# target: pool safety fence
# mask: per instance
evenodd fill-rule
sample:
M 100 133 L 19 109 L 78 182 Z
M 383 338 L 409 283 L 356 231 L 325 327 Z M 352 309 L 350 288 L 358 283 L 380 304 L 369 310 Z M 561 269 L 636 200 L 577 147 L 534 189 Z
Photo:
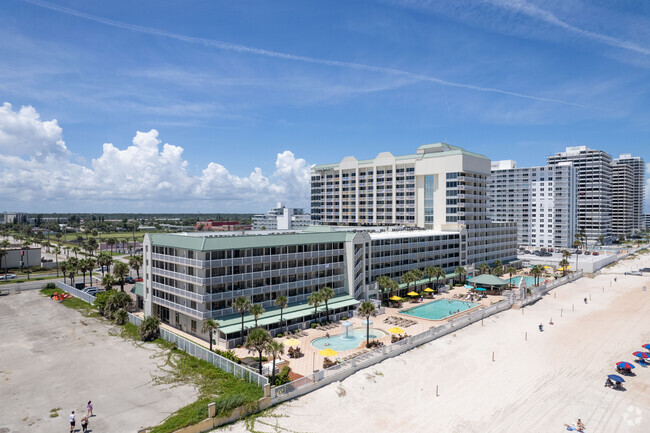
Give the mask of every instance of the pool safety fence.
M 532 304 L 540 299 L 551 290 L 579 279 L 583 277 L 583 270 L 578 270 L 578 271 L 560 278 L 541 284 L 537 287 L 530 287 L 531 293 L 518 303 L 522 307 Z
M 166 329 L 160 327 L 160 337 L 166 341 L 175 344 L 178 349 L 184 351 L 190 355 L 208 362 L 220 369 L 229 373 L 250 383 L 255 383 L 262 388 L 270 382 L 267 377 L 260 375 L 256 372 L 221 356 L 213 352 L 208 349 Z M 93 304 L 96 298 L 75 288 L 61 282 L 56 282 L 57 287 L 86 302 Z M 137 326 L 142 323 L 142 318 L 128 312 L 129 322 Z

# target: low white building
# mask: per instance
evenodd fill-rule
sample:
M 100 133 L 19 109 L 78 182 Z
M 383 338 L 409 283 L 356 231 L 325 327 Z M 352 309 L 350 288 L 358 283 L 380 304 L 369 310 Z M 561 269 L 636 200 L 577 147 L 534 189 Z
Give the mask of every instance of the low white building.
M 278 202 L 276 207 L 264 214 L 256 215 L 253 216 L 253 230 L 288 230 L 305 228 L 311 225 L 311 215 L 304 213 L 303 209 L 295 208 L 287 208 L 282 202 Z
M 6 266 L 7 269 L 17 269 L 37 266 L 41 266 L 41 248 L 11 248 L 6 250 L 7 254 L 0 259 L 0 270 L 3 274 Z

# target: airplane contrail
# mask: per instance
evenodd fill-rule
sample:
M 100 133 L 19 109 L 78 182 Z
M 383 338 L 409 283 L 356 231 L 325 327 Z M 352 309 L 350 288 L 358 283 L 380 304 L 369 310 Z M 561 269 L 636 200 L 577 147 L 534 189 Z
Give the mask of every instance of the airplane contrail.
M 118 28 L 141 33 L 153 35 L 225 50 L 293 61 L 358 70 L 369 71 L 410 78 L 415 80 L 435 83 L 445 86 L 499 94 L 531 100 L 559 104 L 600 111 L 613 111 L 608 109 L 581 104 L 554 98 L 541 97 L 492 87 L 484 87 L 472 84 L 450 81 L 428 75 L 397 69 L 351 62 L 324 59 L 287 53 L 235 44 L 212 39 L 201 38 L 169 32 L 159 29 L 131 24 L 94 15 L 40 0 L 21 0 L 25 2 L 40 7 Z

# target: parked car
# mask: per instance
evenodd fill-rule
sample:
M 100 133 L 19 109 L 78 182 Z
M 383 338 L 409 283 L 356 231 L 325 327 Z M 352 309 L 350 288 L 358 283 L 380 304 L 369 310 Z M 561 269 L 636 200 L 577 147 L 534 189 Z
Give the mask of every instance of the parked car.
M 103 268 L 103 272 L 109 272 L 108 267 L 103 266 L 105 267 L 101 267 L 94 269 L 94 271 L 92 272 L 101 273 L 102 271 Z
M 589 251 L 585 251 L 584 254 L 587 255 L 591 255 L 591 252 Z
M 535 251 L 532 253 L 536 256 L 540 256 L 542 253 L 539 251 Z
M 555 252 L 554 251 L 554 249 L 552 248 L 548 248 L 548 250 L 547 251 L 551 253 Z
M 549 252 L 543 252 L 539 254 L 541 255 L 540 256 L 546 257 L 550 257 L 553 255 Z
M 595 251 L 592 253 L 592 255 L 597 256 L 599 255 L 599 252 Z
M 125 277 L 125 283 L 132 284 L 136 282 L 134 278 L 130 276 L 126 276 L 128 277 Z
M 527 254 L 531 254 L 531 251 L 529 250 L 525 250 L 524 253 Z
M 142 282 L 143 280 L 143 278 L 141 277 L 137 277 L 139 278 L 135 278 L 135 282 Z
M 14 274 L 5 274 L 7 275 L 2 275 L 0 279 L 3 280 L 4 280 L 6 276 L 7 281 L 8 280 L 15 279 L 18 277 Z
M 547 250 L 546 248 L 541 248 L 539 251 L 544 253 L 548 251 Z
M 628 271 L 630 272 L 625 272 L 625 276 L 626 275 L 643 276 L 643 273 L 638 271 Z
M 646 267 L 647 268 L 642 268 L 638 270 L 641 272 L 650 272 L 650 268 Z
M 578 255 L 582 254 L 582 251 L 578 249 L 576 250 L 575 251 L 574 249 L 573 254 L 578 254 Z
M 99 291 L 100 290 L 96 287 L 90 286 L 92 287 L 86 287 L 81 291 L 90 295 L 95 296 Z

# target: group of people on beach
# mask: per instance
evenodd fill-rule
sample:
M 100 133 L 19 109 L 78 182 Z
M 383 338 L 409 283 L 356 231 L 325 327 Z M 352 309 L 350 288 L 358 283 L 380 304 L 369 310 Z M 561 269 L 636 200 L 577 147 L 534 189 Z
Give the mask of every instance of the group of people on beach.
M 573 425 L 565 424 L 566 429 L 569 431 L 573 431 L 584 432 L 585 428 L 586 428 L 584 424 L 581 420 L 582 419 L 578 419 L 575 425 Z
M 85 415 L 81 418 L 80 423 L 82 428 L 82 432 L 86 432 L 88 430 L 88 426 L 89 422 L 88 419 L 93 416 L 93 406 L 92 401 L 88 401 L 87 406 L 87 411 Z M 76 417 L 74 409 L 70 415 L 69 419 L 70 423 L 70 432 L 75 431 L 76 421 Z

